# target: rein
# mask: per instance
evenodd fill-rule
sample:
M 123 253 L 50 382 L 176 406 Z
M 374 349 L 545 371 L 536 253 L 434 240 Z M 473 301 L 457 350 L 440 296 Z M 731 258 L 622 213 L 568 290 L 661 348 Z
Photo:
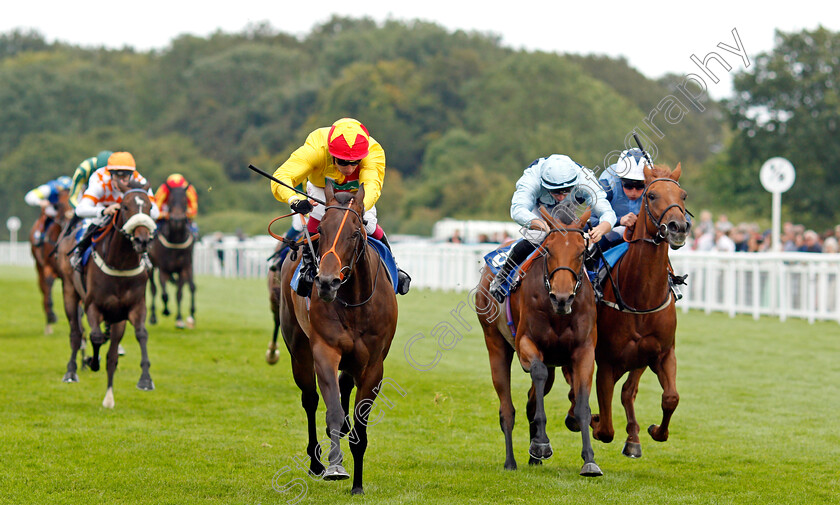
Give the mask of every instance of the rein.
M 571 267 L 565 266 L 559 266 L 549 272 L 547 257 L 551 252 L 545 247 L 546 254 L 543 254 L 544 266 L 544 286 L 549 293 L 551 290 L 550 281 L 555 273 L 559 271 L 567 271 L 571 273 L 576 282 L 573 290 L 572 295 L 576 295 L 582 284 L 582 278 L 584 274 L 584 262 L 582 259 L 579 271 L 575 271 Z M 564 228 L 560 229 L 556 228 L 551 230 L 543 241 L 543 245 L 552 233 L 559 232 L 575 232 L 581 234 L 585 241 L 584 251 L 581 253 L 581 257 L 585 254 L 588 248 L 589 236 L 584 230 L 576 228 Z
M 358 212 L 348 207 L 336 206 L 326 206 L 325 209 L 335 208 L 345 211 L 342 221 L 338 229 L 332 246 L 322 256 L 320 260 L 321 261 L 331 254 L 335 257 L 339 265 L 339 273 L 342 285 L 347 281 L 358 259 L 366 252 L 364 246 L 359 253 L 359 239 L 363 238 L 366 243 L 367 236 L 362 225 L 359 231 L 354 232 L 356 242 L 354 245 L 354 250 L 352 263 L 346 266 L 342 266 L 342 262 L 335 250 L 340 236 L 349 214 L 351 212 L 356 215 L 361 223 L 362 219 Z M 347 276 L 343 275 L 346 268 L 348 272 Z

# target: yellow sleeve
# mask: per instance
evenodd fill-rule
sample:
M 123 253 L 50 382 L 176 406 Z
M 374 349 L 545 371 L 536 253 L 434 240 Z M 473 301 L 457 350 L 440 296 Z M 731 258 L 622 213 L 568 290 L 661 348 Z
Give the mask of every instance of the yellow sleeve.
M 162 184 L 154 194 L 154 198 L 155 202 L 159 209 L 162 209 L 164 203 L 167 197 L 166 185 Z
M 384 150 L 379 143 L 372 138 L 370 138 L 369 154 L 361 163 L 359 175 L 359 183 L 364 184 L 365 196 L 364 201 L 365 211 L 370 210 L 376 203 L 380 197 L 384 180 L 386 163 Z
M 329 128 L 321 128 L 309 134 L 304 145 L 295 150 L 290 156 L 273 174 L 275 178 L 280 180 L 292 187 L 295 187 L 305 181 L 315 170 L 324 168 L 327 164 L 328 159 L 327 140 L 327 135 Z M 277 183 L 272 181 L 271 190 L 277 200 L 290 203 L 305 197 Z

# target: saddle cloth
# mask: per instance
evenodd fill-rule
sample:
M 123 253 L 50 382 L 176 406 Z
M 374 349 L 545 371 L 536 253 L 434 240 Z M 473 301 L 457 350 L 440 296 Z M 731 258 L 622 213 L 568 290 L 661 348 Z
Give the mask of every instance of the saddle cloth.
M 368 243 L 378 252 L 387 273 L 389 282 L 391 283 L 396 294 L 397 292 L 397 268 L 395 260 L 391 252 L 381 241 L 368 237 Z M 292 289 L 297 290 L 300 277 L 300 273 L 302 261 L 297 266 L 290 282 Z M 306 245 L 301 246 L 306 248 Z

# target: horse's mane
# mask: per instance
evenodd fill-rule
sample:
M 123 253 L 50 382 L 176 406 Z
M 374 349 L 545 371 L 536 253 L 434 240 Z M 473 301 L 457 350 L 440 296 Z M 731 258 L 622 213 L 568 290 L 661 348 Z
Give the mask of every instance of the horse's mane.
M 672 169 L 666 165 L 655 165 L 651 168 L 651 172 L 654 178 L 669 178 L 672 172 Z

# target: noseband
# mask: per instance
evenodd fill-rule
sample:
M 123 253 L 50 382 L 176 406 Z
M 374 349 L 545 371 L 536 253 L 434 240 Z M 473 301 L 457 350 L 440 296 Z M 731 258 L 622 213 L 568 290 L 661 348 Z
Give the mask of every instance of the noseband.
M 148 228 L 153 237 L 157 229 L 156 223 L 149 214 L 145 214 L 141 205 L 140 211 L 127 219 L 120 229 L 120 232 L 128 239 L 134 243 L 135 238 L 133 233 L 136 228 L 141 226 Z M 145 190 L 136 188 L 126 191 L 123 195 L 123 202 L 130 193 L 138 192 L 148 197 Z M 122 207 L 119 211 L 122 212 Z M 114 218 L 116 221 L 116 214 Z M 149 202 L 151 207 L 151 202 Z
M 580 269 L 576 271 L 570 267 L 566 266 L 559 266 L 549 272 L 547 257 L 551 252 L 546 248 L 543 255 L 544 265 L 544 286 L 549 293 L 551 290 L 550 282 L 554 274 L 560 271 L 567 271 L 571 273 L 575 280 L 575 286 L 571 296 L 575 296 L 582 284 L 584 265 L 583 256 L 588 249 L 589 238 L 587 233 L 584 230 L 576 228 L 565 228 L 563 229 L 551 229 L 543 241 L 543 245 L 552 233 L 559 232 L 574 232 L 579 233 L 583 236 L 585 243 L 584 251 L 581 254 L 581 264 Z
M 650 182 L 646 187 L 642 196 L 646 214 L 654 224 L 656 226 L 657 232 L 653 239 L 644 238 L 643 240 L 653 243 L 655 245 L 659 245 L 663 240 L 667 240 L 667 225 L 662 224 L 665 215 L 671 208 L 676 207 L 683 215 L 685 217 L 687 211 L 677 203 L 669 205 L 660 215 L 658 219 L 654 217 L 648 204 L 647 195 L 647 190 L 655 183 L 661 181 L 665 181 L 673 183 L 680 187 L 678 182 L 669 178 L 657 178 Z
M 342 261 L 336 251 L 336 247 L 347 218 L 350 212 L 356 215 L 360 223 L 363 222 L 359 213 L 352 208 L 340 206 L 332 205 L 324 207 L 326 209 L 339 209 L 345 212 L 333 243 L 329 250 L 322 255 L 321 261 L 330 254 L 334 255 L 339 265 L 339 274 L 342 285 L 348 280 L 358 259 L 366 252 L 365 244 L 367 240 L 367 236 L 363 225 L 350 236 L 355 240 L 353 251 L 353 259 L 349 265 L 342 266 Z M 347 275 L 344 274 L 346 269 Z

